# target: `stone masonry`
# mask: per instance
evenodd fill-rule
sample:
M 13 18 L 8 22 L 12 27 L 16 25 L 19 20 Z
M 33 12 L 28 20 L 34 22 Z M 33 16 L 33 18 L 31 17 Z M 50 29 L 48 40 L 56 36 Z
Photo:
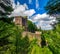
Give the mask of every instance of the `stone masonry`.
M 21 33 L 23 34 L 22 35 L 23 37 L 28 36 L 28 37 L 30 40 L 37 39 L 38 41 L 37 42 L 39 46 L 41 43 L 41 35 L 40 37 L 41 33 L 42 32 L 36 31 L 34 32 L 36 33 L 34 33 L 27 31 L 27 18 L 22 17 L 20 16 L 16 16 L 15 19 L 15 24 L 18 25 L 19 25 L 23 27 L 24 26 L 25 27 L 25 31 Z

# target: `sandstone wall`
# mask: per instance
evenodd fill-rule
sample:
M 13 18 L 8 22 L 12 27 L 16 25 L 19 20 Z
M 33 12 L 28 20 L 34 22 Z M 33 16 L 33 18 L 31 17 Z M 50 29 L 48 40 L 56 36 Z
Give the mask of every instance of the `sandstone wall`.
M 41 32 L 37 32 L 33 33 L 26 31 L 25 30 L 22 34 L 23 37 L 28 36 L 28 37 L 30 40 L 37 39 L 37 42 L 39 46 L 41 43 Z

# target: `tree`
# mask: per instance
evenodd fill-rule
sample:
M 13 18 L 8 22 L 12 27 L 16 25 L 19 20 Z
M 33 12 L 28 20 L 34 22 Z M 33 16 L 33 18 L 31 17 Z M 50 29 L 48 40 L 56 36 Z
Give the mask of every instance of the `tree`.
M 59 15 L 60 11 L 60 6 L 59 8 L 60 4 L 60 0 L 49 0 L 47 3 L 46 7 L 45 5 L 45 9 L 46 9 L 48 14 L 52 15 L 53 14 L 57 14 L 58 13 Z
M 32 40 L 32 41 L 29 47 L 29 51 L 28 54 L 52 54 L 52 53 L 49 49 L 49 48 L 45 46 L 44 48 L 40 47 L 36 42 L 38 41 L 36 39 Z
M 28 54 L 28 48 L 30 45 L 29 39 L 27 35 L 26 37 L 25 37 L 20 40 L 19 47 L 19 53 L 22 54 Z
M 7 51 L 10 47 L 8 46 L 12 43 L 9 39 L 9 37 L 13 36 L 14 32 L 15 25 L 12 23 L 11 24 L 12 18 L 9 18 L 8 15 L 11 14 L 11 13 L 13 10 L 10 2 L 10 0 L 4 0 L 6 1 L 3 0 L 3 3 L 2 0 L 0 0 L 0 54 L 5 54 L 1 51 Z M 10 4 L 10 5 L 5 5 L 8 4 Z M 8 2 L 9 1 L 9 3 Z M 6 3 L 6 2 L 7 2 L 7 3 Z
M 0 20 L 0 53 L 2 53 L 2 51 L 5 51 L 9 49 L 10 48 L 9 45 L 13 43 L 9 40 L 10 37 L 14 35 L 14 29 L 15 27 L 13 23 L 8 23 Z M 2 24 L 3 24 L 3 25 L 2 26 Z
M 35 32 L 37 29 L 36 25 L 30 21 L 28 20 L 27 24 L 28 22 L 28 31 L 33 32 Z
M 2 20 L 9 18 L 8 15 L 10 15 L 13 10 L 12 5 L 10 0 L 6 0 L 5 2 L 4 0 L 2 1 L 4 2 L 0 1 L 0 18 L 2 18 Z
M 60 15 L 60 0 L 49 0 L 47 3 L 46 7 L 45 5 L 45 9 L 47 12 L 47 14 L 51 15 L 56 17 L 56 19 L 58 22 L 59 24 L 60 22 L 60 17 L 56 15 Z M 56 23 L 53 25 L 51 25 L 55 28 Z
M 55 30 L 45 31 L 43 31 L 42 37 L 43 35 L 46 41 L 47 39 L 48 47 L 50 50 L 50 52 L 51 50 L 53 54 L 60 54 L 60 40 L 59 42 L 60 38 L 60 31 L 59 27 L 60 29 L 60 24 L 57 24 Z

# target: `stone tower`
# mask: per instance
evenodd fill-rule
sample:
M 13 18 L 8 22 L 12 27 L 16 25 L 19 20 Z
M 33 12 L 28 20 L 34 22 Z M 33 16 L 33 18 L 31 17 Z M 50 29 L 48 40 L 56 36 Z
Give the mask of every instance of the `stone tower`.
M 24 29 L 27 30 L 27 17 L 17 16 L 15 16 L 15 24 L 18 25 L 19 25 L 26 28 Z

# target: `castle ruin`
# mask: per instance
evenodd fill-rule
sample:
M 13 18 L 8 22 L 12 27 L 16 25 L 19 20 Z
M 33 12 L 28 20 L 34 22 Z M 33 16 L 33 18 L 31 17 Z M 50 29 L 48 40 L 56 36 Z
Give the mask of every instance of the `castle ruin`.
M 36 39 L 39 41 L 37 42 L 39 46 L 41 42 L 41 35 L 40 37 L 41 33 L 42 32 L 36 31 L 34 32 L 36 33 L 34 33 L 27 31 L 27 17 L 23 18 L 25 17 L 19 16 L 15 16 L 15 24 L 18 25 L 22 26 L 23 27 L 24 25 L 25 29 L 25 30 L 26 31 L 22 32 L 22 37 L 29 36 L 27 37 L 31 40 Z

